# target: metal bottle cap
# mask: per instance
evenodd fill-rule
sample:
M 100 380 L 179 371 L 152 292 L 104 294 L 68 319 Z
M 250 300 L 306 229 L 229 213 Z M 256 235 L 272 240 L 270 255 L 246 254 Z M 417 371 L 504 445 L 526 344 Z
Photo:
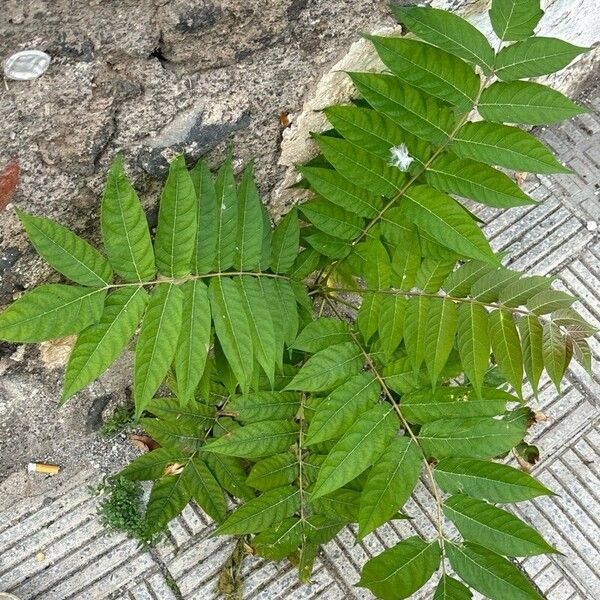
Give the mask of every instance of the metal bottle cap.
M 36 50 L 24 50 L 16 53 L 6 59 L 3 65 L 5 76 L 10 79 L 27 81 L 35 79 L 44 73 L 47 69 L 52 58 L 44 52 Z

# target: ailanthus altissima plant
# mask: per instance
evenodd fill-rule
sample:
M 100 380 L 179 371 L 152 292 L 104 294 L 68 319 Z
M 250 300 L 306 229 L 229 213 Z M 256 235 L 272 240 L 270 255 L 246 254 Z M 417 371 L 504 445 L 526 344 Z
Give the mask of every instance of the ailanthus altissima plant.
M 590 370 L 592 357 L 586 340 L 595 331 L 572 307 L 575 298 L 552 287 L 552 278 L 528 275 L 504 267 L 462 199 L 502 209 L 535 203 L 506 172 L 569 173 L 544 145 L 518 125 L 549 124 L 585 111 L 558 92 L 528 79 L 561 69 L 586 49 L 532 34 L 543 12 L 532 0 L 493 0 L 490 19 L 500 43 L 495 51 L 483 34 L 458 16 L 432 8 L 394 7 L 394 14 L 414 35 L 400 38 L 368 36 L 388 70 L 384 73 L 348 73 L 358 90 L 355 103 L 324 110 L 332 129 L 315 136 L 321 154 L 298 170 L 312 198 L 293 209 L 273 228 L 247 166 L 238 185 L 229 158 L 214 178 L 202 160 L 189 171 L 182 156 L 173 160 L 161 197 L 157 232 L 152 240 L 140 203 L 117 157 L 109 173 L 100 211 L 105 256 L 59 224 L 18 211 L 36 251 L 74 284 L 45 284 L 24 295 L 0 315 L 0 339 L 33 342 L 76 334 L 77 338 L 65 374 L 64 401 L 102 374 L 135 336 L 134 397 L 138 422 L 161 447 L 135 459 L 120 475 L 130 479 L 154 481 L 146 512 L 148 538 L 194 500 L 219 524 L 215 534 L 244 536 L 255 553 L 273 560 L 292 559 L 307 582 L 320 547 L 350 523 L 359 541 L 390 520 L 410 517 L 401 511 L 421 476 L 433 494 L 437 534 L 430 539 L 412 536 L 368 561 L 357 584 L 385 599 L 407 598 L 435 576 L 438 581 L 434 599 L 471 599 L 471 588 L 494 600 L 530 600 L 541 596 L 509 558 L 556 552 L 537 532 L 502 506 L 553 493 L 530 475 L 508 464 L 511 455 L 521 453 L 533 418 L 522 393 L 525 376 L 535 393 L 544 370 L 558 387 L 572 357 Z M 228 511 L 228 498 L 236 500 L 236 509 Z

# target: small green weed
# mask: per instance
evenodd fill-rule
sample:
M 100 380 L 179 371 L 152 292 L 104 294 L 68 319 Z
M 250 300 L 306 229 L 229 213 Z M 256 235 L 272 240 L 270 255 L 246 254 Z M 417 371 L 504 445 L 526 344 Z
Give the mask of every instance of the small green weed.
M 134 423 L 134 411 L 132 406 L 128 405 L 117 405 L 112 415 L 105 420 L 100 429 L 100 435 L 105 438 L 109 438 L 114 436 L 124 430 L 128 429 Z

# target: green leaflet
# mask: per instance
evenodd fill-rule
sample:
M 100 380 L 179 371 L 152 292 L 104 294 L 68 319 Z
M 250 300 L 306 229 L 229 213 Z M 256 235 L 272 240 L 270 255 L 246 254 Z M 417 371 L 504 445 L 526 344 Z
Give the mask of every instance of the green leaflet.
M 134 396 L 136 408 L 136 416 L 139 417 L 166 376 L 177 349 L 177 343 L 181 329 L 184 294 L 176 285 L 166 283 L 157 285 L 151 294 L 137 342 L 134 370 Z
M 287 451 L 292 444 L 297 440 L 298 427 L 295 423 L 288 420 L 273 420 L 271 421 L 252 423 L 235 429 L 218 438 L 213 440 L 204 447 L 205 451 L 232 456 L 251 458 L 259 458 L 276 454 Z
M 489 16 L 495 33 L 501 40 L 508 41 L 513 41 L 522 40 L 533 35 L 534 30 L 544 13 L 540 8 L 539 0 L 493 0 Z
M 234 280 L 239 291 L 239 295 L 245 310 L 252 338 L 256 359 L 272 384 L 276 363 L 278 359 L 277 355 L 276 338 L 272 316 L 261 286 L 257 277 L 242 276 Z
M 308 181 L 315 192 L 335 204 L 360 216 L 369 218 L 374 217 L 383 206 L 382 198 L 368 190 L 354 184 L 335 170 L 316 167 L 303 166 L 298 169 Z
M 259 391 L 255 392 L 249 392 L 243 395 L 235 396 L 231 399 L 227 406 L 227 412 L 232 414 L 238 420 L 244 423 L 252 423 L 262 421 L 270 421 L 276 419 L 293 419 L 298 411 L 300 404 L 299 394 L 292 392 L 266 391 Z
M 161 478 L 169 465 L 185 463 L 189 459 L 181 450 L 168 448 L 158 448 L 142 455 L 136 458 L 119 473 L 119 475 L 134 481 L 155 480 Z
M 338 489 L 359 475 L 376 461 L 384 451 L 386 446 L 398 430 L 398 422 L 391 408 L 381 405 L 377 405 L 363 414 L 348 428 L 343 436 L 335 445 L 329 453 L 322 466 L 312 492 L 312 497 L 317 498 Z
M 214 267 L 217 272 L 222 272 L 232 267 L 235 259 L 238 221 L 238 199 L 231 161 L 231 156 L 219 169 L 215 184 L 215 188 L 217 212 L 216 245 L 216 255 Z
M 262 250 L 264 221 L 261 202 L 256 185 L 253 179 L 253 166 L 251 162 L 244 171 L 238 191 L 238 209 L 237 240 L 234 264 L 235 268 L 241 271 L 250 271 L 258 268 L 260 262 Z
M 478 545 L 469 543 L 459 546 L 448 543 L 445 547 L 451 565 L 455 572 L 470 586 L 492 600 L 505 600 L 509 598 L 513 600 L 543 600 L 520 570 L 507 560 L 497 554 Z
M 348 211 L 323 199 L 317 198 L 301 205 L 300 210 L 306 219 L 318 229 L 334 237 L 346 240 L 351 240 L 360 235 L 363 227 L 363 219 Z
M 223 277 L 216 277 L 211 279 L 209 286 L 209 296 L 215 331 L 228 362 L 242 389 L 247 390 L 253 375 L 254 359 L 252 336 L 242 297 L 239 289 L 231 279 Z
M 217 228 L 218 211 L 216 193 L 213 178 L 208 167 L 205 162 L 200 159 L 189 173 L 194 186 L 197 198 L 197 208 L 196 241 L 192 259 L 192 271 L 196 274 L 209 273 L 215 261 L 217 238 L 218 233 Z
M 509 284 L 501 289 L 498 297 L 498 301 L 505 306 L 516 307 L 525 303 L 539 292 L 548 289 L 552 282 L 552 278 L 541 276 L 533 276 L 529 277 L 523 277 Z
M 414 536 L 404 540 L 368 561 L 363 569 L 362 576 L 357 586 L 369 588 L 378 598 L 385 600 L 395 600 L 407 598 L 421 588 L 430 578 L 437 569 L 440 563 L 440 548 L 437 541 L 427 543 L 417 536 Z
M 319 254 L 315 249 L 307 248 L 299 252 L 288 274 L 291 279 L 302 280 L 317 269 L 321 258 Z
M 109 262 L 95 249 L 87 242 L 69 230 L 49 219 L 30 215 L 16 208 L 17 214 L 24 226 L 31 242 L 37 251 L 54 269 L 73 281 L 83 286 L 102 287 L 111 282 L 113 273 Z
M 500 266 L 497 270 L 486 272 L 472 284 L 469 295 L 474 299 L 480 302 L 494 302 L 499 300 L 499 296 L 502 290 L 507 286 L 517 281 L 520 275 L 519 273 Z
M 453 55 L 445 51 L 425 43 L 407 38 L 395 37 L 382 37 L 365 35 L 374 45 L 379 56 L 386 66 L 403 81 L 414 86 L 427 93 L 453 105 L 463 112 L 468 112 L 474 104 L 479 91 L 480 81 L 472 67 Z
M 298 475 L 298 462 L 295 456 L 290 452 L 274 455 L 261 460 L 254 465 L 251 470 L 246 481 L 248 485 L 261 491 L 266 491 L 286 485 L 292 484 Z
M 296 211 L 292 209 L 278 224 L 275 228 L 273 232 L 271 251 L 271 268 L 274 272 L 281 273 L 285 273 L 290 269 L 294 262 L 298 253 L 299 239 L 299 234 L 300 230 Z
M 480 229 L 470 216 L 450 197 L 427 186 L 416 185 L 411 187 L 403 193 L 403 203 L 404 216 L 442 245 L 468 257 L 492 263 L 497 263 L 497 259 Z
M 157 532 L 163 528 L 182 511 L 192 498 L 191 492 L 186 484 L 186 479 L 190 479 L 191 470 L 186 473 L 187 469 L 184 469 L 180 474 L 170 475 L 165 475 L 153 483 L 146 511 L 146 520 L 149 534 Z
M 405 174 L 400 170 L 389 165 L 385 159 L 365 150 L 360 146 L 347 140 L 323 135 L 315 135 L 314 137 L 324 155 L 340 174 L 355 185 L 362 187 L 378 195 L 393 197 L 399 192 L 405 182 Z
M 240 460 L 235 457 L 213 453 L 204 453 L 204 460 L 221 487 L 234 497 L 246 500 L 255 497 L 255 492 L 246 483 L 246 473 Z
M 335 388 L 351 376 L 357 374 L 363 367 L 363 358 L 360 350 L 353 342 L 343 342 L 329 347 L 315 354 L 308 359 L 285 389 L 309 392 L 316 392 L 329 390 Z
M 443 574 L 437 587 L 434 593 L 433 600 L 472 600 L 472 595 L 469 589 L 459 581 L 447 575 Z
M 550 289 L 542 291 L 527 300 L 527 308 L 533 313 L 537 315 L 542 315 L 550 313 L 560 309 L 565 309 L 570 307 L 575 300 L 575 298 L 559 290 Z
M 432 153 L 430 145 L 404 130 L 388 116 L 369 108 L 342 105 L 325 108 L 324 113 L 337 132 L 349 141 L 361 146 L 366 150 L 388 161 L 391 156 L 391 148 L 404 144 L 417 165 L 422 166 Z
M 488 461 L 465 458 L 450 457 L 442 460 L 436 465 L 434 473 L 436 481 L 445 492 L 453 494 L 458 493 L 465 493 L 478 498 L 482 498 L 494 503 L 504 503 L 525 501 L 543 495 L 549 495 L 553 493 L 532 477 L 520 470 L 503 464 Z
M 356 522 L 358 520 L 360 497 L 360 493 L 354 490 L 342 488 L 324 496 L 316 498 L 311 496 L 310 503 L 314 511 L 324 514 L 333 519 L 341 520 L 346 523 Z
M 497 165 L 511 169 L 543 174 L 556 173 L 570 173 L 570 170 L 559 163 L 547 147 L 530 134 L 515 127 L 495 123 L 477 122 L 464 124 L 450 145 L 450 149 L 460 157 L 476 160 L 492 165 Z
M 126 281 L 147 281 L 152 279 L 155 272 L 154 253 L 145 214 L 135 191 L 127 179 L 123 167 L 123 160 L 121 156 L 117 156 L 114 160 L 108 174 L 101 207 L 101 217 L 102 239 L 110 263 L 114 270 L 118 274 Z
M 452 456 L 475 458 L 488 458 L 497 456 L 507 452 L 522 440 L 524 433 L 523 428 L 517 423 L 485 417 L 442 419 L 424 424 L 418 436 L 421 447 L 426 455 L 440 459 Z
M 535 201 L 525 194 L 513 180 L 503 173 L 483 163 L 470 159 L 460 158 L 450 153 L 444 153 L 436 158 L 425 173 L 427 183 L 438 190 L 467 198 L 486 205 L 498 208 L 509 208 L 522 205 L 533 204 Z
M 296 297 L 292 288 L 291 282 L 283 279 L 268 279 L 265 282 L 267 288 L 272 290 L 266 300 L 270 306 L 275 329 L 276 337 L 278 334 L 277 327 L 281 328 L 280 332 L 286 345 L 290 346 L 296 338 L 299 325 L 299 318 Z
M 499 79 L 508 81 L 550 74 L 560 70 L 568 65 L 579 55 L 588 51 L 588 48 L 578 47 L 559 39 L 544 37 L 532 37 L 522 41 L 517 42 L 502 49 L 497 55 L 495 65 L 495 71 Z
M 458 306 L 458 321 L 457 344 L 464 371 L 477 393 L 480 393 L 485 373 L 489 363 L 490 340 L 488 330 L 488 314 L 483 306 L 473 303 L 463 303 Z
M 274 560 L 282 560 L 292 554 L 302 545 L 304 522 L 294 517 L 283 520 L 272 527 L 261 532 L 252 539 L 252 546 L 260 556 Z
M 497 81 L 483 91 L 478 106 L 478 111 L 485 120 L 503 123 L 522 123 L 534 125 L 540 125 L 558 122 L 588 111 L 585 107 L 577 105 L 558 91 L 538 83 L 526 81 L 519 81 L 505 82 Z
M 349 242 L 338 239 L 328 235 L 323 232 L 319 231 L 310 235 L 305 235 L 303 240 L 309 244 L 313 250 L 326 257 L 337 260 L 345 258 L 350 252 L 352 248 Z
M 486 73 L 493 69 L 494 52 L 486 38 L 479 30 L 464 19 L 454 13 L 444 10 L 427 7 L 393 5 L 391 9 L 395 17 L 411 31 L 427 42 L 471 63 L 482 65 Z
M 174 366 L 177 383 L 177 394 L 182 405 L 186 404 L 192 399 L 203 373 L 210 346 L 211 320 L 211 314 L 206 285 L 201 280 L 190 280 L 180 286 L 183 296 L 183 306 L 181 328 L 174 362 Z
M 560 383 L 570 361 L 572 350 L 568 348 L 566 339 L 558 326 L 552 322 L 543 324 L 543 334 L 542 353 L 545 369 L 560 393 Z
M 425 358 L 426 348 L 426 330 L 428 326 L 428 316 L 430 307 L 432 302 L 432 298 L 421 296 L 409 298 L 406 305 L 404 329 L 404 342 L 407 355 L 413 367 L 413 371 L 416 376 Z
M 404 330 L 405 312 L 407 299 L 397 294 L 387 294 L 382 296 L 380 300 L 378 329 L 382 345 L 383 350 L 387 357 L 391 357 L 394 352 L 399 346 L 402 339 Z
M 430 96 L 422 93 L 414 88 L 399 81 L 397 77 L 389 75 L 368 73 L 349 73 L 350 77 L 360 93 L 374 109 L 381 112 L 389 117 L 404 129 L 416 136 L 434 142 L 441 143 L 446 140 L 452 129 L 454 122 L 454 117 L 450 109 Z
M 227 503 L 222 490 L 212 473 L 205 463 L 199 457 L 193 457 L 189 462 L 185 470 L 184 480 L 184 484 L 188 493 L 205 512 L 215 521 L 220 522 L 224 520 L 227 512 Z
M 180 155 L 170 163 L 168 176 L 162 191 L 159 207 L 158 222 L 154 245 L 157 265 L 159 272 L 163 275 L 171 277 L 179 277 L 189 274 L 192 256 L 196 244 L 197 212 L 197 201 L 194 185 L 186 166 L 184 157 Z
M 148 299 L 148 293 L 141 287 L 134 286 L 119 288 L 107 296 L 99 322 L 91 325 L 81 332 L 70 355 L 66 371 L 62 397 L 62 401 L 66 401 L 72 395 L 87 385 L 107 369 L 120 354 L 134 333 L 144 313 Z
M 369 476 L 361 494 L 360 503 L 358 540 L 362 539 L 366 535 L 384 523 L 393 518 L 397 511 L 400 510 L 411 494 L 417 482 L 420 471 L 422 456 L 417 446 L 407 437 L 396 437 L 390 443 L 369 472 Z
M 434 298 L 431 302 L 427 317 L 424 339 L 425 355 L 425 362 L 432 386 L 435 386 L 453 348 L 458 321 L 457 308 L 455 302 L 446 298 Z
M 524 315 L 517 322 L 521 343 L 521 347 L 525 372 L 535 394 L 537 395 L 539 381 L 544 368 L 543 353 L 542 354 L 543 340 L 543 331 L 542 326 L 538 318 L 532 315 Z
M 557 552 L 534 529 L 510 513 L 484 501 L 459 494 L 446 499 L 444 503 L 444 513 L 447 518 L 454 523 L 465 540 L 478 542 L 489 549 L 501 554 L 511 556 L 529 556 Z
M 36 342 L 60 338 L 80 332 L 100 319 L 106 294 L 105 290 L 58 284 L 41 285 L 26 293 L 0 314 L 0 339 L 12 342 Z
M 333 318 L 321 317 L 311 322 L 302 330 L 293 343 L 292 347 L 298 350 L 306 352 L 315 353 L 320 351 L 332 345 L 352 340 L 351 339 L 348 324 L 338 319 Z
M 194 453 L 202 447 L 206 427 L 204 426 L 207 422 L 186 419 L 174 420 L 169 420 L 150 418 L 141 418 L 139 422 L 141 426 L 148 435 L 162 446 L 176 450 L 181 450 L 187 454 Z
M 463 386 L 453 386 L 451 387 L 439 387 L 435 390 L 424 388 L 405 394 L 402 398 L 402 411 L 406 419 L 411 423 L 422 424 L 444 418 L 452 418 L 494 416 L 504 414 L 507 402 L 515 402 L 519 400 L 505 391 L 494 388 L 483 388 L 478 397 L 472 388 Z
M 447 276 L 442 285 L 443 289 L 451 296 L 456 297 L 466 297 L 469 293 L 473 284 L 486 274 L 498 270 L 494 266 L 478 261 L 468 261 L 461 265 Z
M 207 429 L 215 421 L 215 408 L 194 400 L 184 407 L 182 407 L 178 397 L 173 396 L 171 397 L 154 397 L 147 405 L 146 410 L 162 420 L 174 421 L 181 420 L 203 429 Z
M 379 385 L 373 375 L 369 373 L 360 373 L 355 375 L 338 387 L 320 402 L 310 422 L 305 444 L 310 445 L 315 444 L 341 436 L 361 415 L 372 407 L 378 398 L 380 391 Z
M 266 530 L 294 514 L 300 508 L 300 490 L 289 486 L 266 491 L 260 496 L 250 500 L 232 513 L 220 526 L 216 531 L 215 535 L 256 533 Z
M 503 309 L 501 310 L 493 310 L 489 315 L 489 332 L 492 350 L 497 364 L 502 374 L 515 390 L 520 397 L 522 397 L 523 358 L 519 336 L 511 313 Z

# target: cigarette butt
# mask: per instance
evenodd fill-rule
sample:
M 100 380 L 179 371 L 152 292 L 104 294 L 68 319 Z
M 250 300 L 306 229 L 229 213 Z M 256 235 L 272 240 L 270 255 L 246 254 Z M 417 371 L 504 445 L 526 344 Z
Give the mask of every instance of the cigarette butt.
M 60 468 L 58 465 L 54 465 L 43 463 L 29 463 L 27 468 L 28 472 L 33 473 L 33 472 L 54 475 L 60 472 Z

